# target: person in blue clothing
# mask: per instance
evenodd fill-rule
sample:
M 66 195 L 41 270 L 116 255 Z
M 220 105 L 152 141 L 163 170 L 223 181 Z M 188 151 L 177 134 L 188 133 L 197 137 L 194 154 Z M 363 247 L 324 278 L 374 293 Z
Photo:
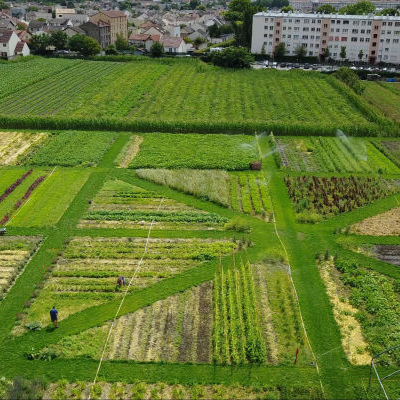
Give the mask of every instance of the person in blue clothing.
M 51 320 L 55 328 L 59 327 L 58 326 L 58 312 L 55 306 L 52 306 L 54 307 L 50 310 L 50 314 Z

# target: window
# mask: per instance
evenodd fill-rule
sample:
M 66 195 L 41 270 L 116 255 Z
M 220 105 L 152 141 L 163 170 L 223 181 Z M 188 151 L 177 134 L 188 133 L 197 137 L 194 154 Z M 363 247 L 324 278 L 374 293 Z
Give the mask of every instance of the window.
M 291 34 L 290 34 L 286 36 L 289 38 L 291 38 Z
M 366 25 L 366 21 L 361 21 L 361 25 L 365 26 Z
M 280 34 L 280 30 L 276 30 L 275 32 L 276 34 Z
M 386 43 L 390 43 L 390 39 L 386 39 Z
M 295 39 L 298 39 L 299 37 L 299 35 L 293 35 L 294 40 Z
M 348 29 L 342 29 L 342 33 L 348 33 Z
M 341 37 L 341 41 L 343 42 L 347 42 L 347 37 Z
M 264 34 L 264 37 L 268 37 L 268 34 Z
M 303 27 L 303 31 L 309 31 L 309 28 L 307 27 Z
M 340 32 L 340 28 L 337 28 L 336 31 L 338 34 Z
M 330 31 L 330 32 L 334 32 L 335 31 L 332 27 Z
M 359 25 L 359 21 L 353 21 L 353 25 Z
M 358 29 L 352 29 L 352 33 L 355 34 L 359 33 L 358 32 Z
M 349 24 L 349 20 L 345 20 L 344 19 L 343 24 Z
M 336 24 L 340 24 L 341 22 L 342 21 L 338 20 L 337 19 Z
M 295 22 L 296 23 L 300 23 L 300 19 L 296 19 Z
M 388 52 L 389 50 L 389 48 L 385 48 L 385 52 Z
M 378 35 L 377 34 L 373 34 L 373 38 L 377 38 Z
M 382 25 L 385 26 L 386 26 L 386 22 L 383 22 Z
M 351 40 L 351 42 L 357 42 L 357 37 L 352 37 Z
M 318 18 L 317 23 L 321 23 L 321 20 L 319 19 Z
M 319 32 L 320 32 L 320 28 L 317 28 L 316 31 Z
M 312 26 L 311 31 L 315 31 L 315 28 L 313 27 Z
M 360 42 L 364 42 L 364 38 L 361 37 L 360 40 Z
M 309 56 L 312 56 L 313 54 L 313 52 L 311 51 L 309 51 Z
M 268 22 L 268 18 L 265 18 L 265 22 Z
M 319 48 L 319 44 L 315 44 L 315 47 L 318 48 Z
M 328 24 L 324 24 L 323 26 L 324 28 L 328 28 Z
M 317 21 L 314 19 L 313 18 L 312 23 L 315 23 Z
M 369 34 L 371 33 L 371 30 L 367 30 L 366 33 Z
M 280 26 L 280 22 L 278 22 L 275 24 L 279 27 Z
M 374 47 L 376 47 L 377 43 L 375 42 L 373 42 L 372 45 Z
M 333 53 L 333 56 L 336 57 L 337 55 L 337 53 Z
M 271 26 L 270 25 L 269 30 L 273 30 L 274 28 L 275 27 Z
M 279 38 L 276 38 L 275 41 L 278 42 L 279 42 Z
M 283 28 L 284 32 L 286 29 L 285 25 Z
M 374 49 L 372 52 L 371 50 L 371 54 L 374 55 L 376 55 L 374 54 L 376 53 Z
M 387 34 L 390 35 L 391 35 L 392 31 L 387 31 Z
M 393 43 L 399 43 L 399 39 L 393 39 Z
M 295 32 L 296 31 L 299 31 L 299 27 L 294 27 Z
M 400 22 L 395 22 L 395 26 L 397 27 L 400 26 Z
M 309 19 L 304 19 L 304 23 L 309 23 Z
M 365 38 L 365 42 L 370 42 L 370 38 Z
M 388 26 L 392 26 L 394 24 L 392 22 L 388 22 Z
M 331 24 L 335 24 L 335 20 L 331 20 Z
M 361 29 L 360 32 L 361 34 L 365 34 L 365 29 Z
M 308 39 L 308 35 L 304 35 L 303 34 L 302 39 Z
M 385 31 L 383 30 L 380 32 L 383 34 L 385 34 Z
M 286 38 L 286 35 L 284 34 L 283 33 L 282 38 Z

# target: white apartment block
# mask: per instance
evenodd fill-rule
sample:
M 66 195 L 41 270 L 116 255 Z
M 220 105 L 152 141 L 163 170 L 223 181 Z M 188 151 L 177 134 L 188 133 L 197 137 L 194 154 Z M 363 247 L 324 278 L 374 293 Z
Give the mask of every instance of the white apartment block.
M 305 46 L 308 56 L 321 57 L 328 47 L 330 56 L 333 60 L 341 60 L 340 54 L 342 46 L 346 48 L 346 59 L 350 61 L 359 61 L 360 49 L 363 53 L 362 61 L 367 61 L 371 63 L 384 62 L 396 64 L 400 64 L 400 17 L 367 15 L 312 14 L 265 12 L 261 12 L 253 15 L 253 27 L 251 52 L 255 54 L 261 54 L 263 46 L 267 54 L 272 55 L 277 44 L 283 42 L 287 50 L 287 55 L 295 55 L 297 46 Z

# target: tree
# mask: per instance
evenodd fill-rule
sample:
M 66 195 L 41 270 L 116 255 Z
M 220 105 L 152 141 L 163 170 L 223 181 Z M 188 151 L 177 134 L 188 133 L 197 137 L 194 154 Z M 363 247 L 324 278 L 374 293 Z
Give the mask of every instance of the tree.
M 324 4 L 316 9 L 317 14 L 318 13 L 327 14 L 333 14 L 337 13 L 337 9 L 331 5 L 329 4 Z
M 150 56 L 153 57 L 162 57 L 164 54 L 164 48 L 161 42 L 154 42 L 151 47 L 150 50 Z
M 353 4 L 350 4 L 344 7 L 343 7 L 339 10 L 339 14 L 356 15 L 366 15 L 374 12 L 375 11 L 375 7 L 371 2 L 366 0 L 362 0 L 357 3 Z
M 349 68 L 347 67 L 340 67 L 334 74 L 335 77 L 343 82 L 348 86 L 354 90 L 357 94 L 361 95 L 364 91 L 365 87 L 360 80 L 357 74 Z
M 254 57 L 250 54 L 247 48 L 241 47 L 228 47 L 223 50 L 211 53 L 210 58 L 211 62 L 218 66 L 229 68 L 249 68 L 252 61 L 254 61 Z
M 22 22 L 18 22 L 17 26 L 17 30 L 27 30 L 28 26 L 27 24 L 26 26 L 26 24 Z M 1 5 L 0 8 L 1 10 Z
M 8 9 L 10 8 L 8 4 L 7 5 L 4 1 L 0 0 L 0 10 L 4 9 Z
M 283 58 L 287 52 L 285 43 L 281 42 L 279 44 L 275 46 L 273 56 L 274 54 L 274 59 L 279 60 Z
M 129 50 L 131 49 L 131 47 L 126 39 L 121 35 L 117 34 L 117 38 L 115 44 L 115 48 L 120 51 Z
M 41 55 L 45 55 L 47 51 L 48 45 L 49 47 L 51 43 L 51 39 L 49 35 L 45 34 L 34 34 L 30 39 L 29 46 L 32 53 Z
M 27 9 L 28 12 L 35 12 L 39 11 L 39 8 L 36 6 L 29 6 Z
M 93 56 L 97 54 L 102 50 L 98 42 L 94 39 L 88 36 L 76 34 L 76 35 L 72 36 L 69 41 L 69 45 L 71 50 L 79 52 L 82 56 L 86 57 Z
M 200 45 L 206 42 L 206 39 L 200 36 L 197 37 L 193 40 L 193 44 L 196 49 L 198 49 Z
M 358 54 L 358 57 L 359 61 L 362 61 L 364 54 L 363 50 L 361 49 Z
M 63 50 L 67 48 L 68 40 L 68 36 L 65 32 L 61 31 L 55 31 L 51 33 L 50 38 L 50 44 L 54 46 L 57 50 Z
M 110 45 L 106 47 L 105 52 L 106 55 L 117 55 L 118 53 L 118 52 L 115 46 L 114 45 Z
M 398 9 L 390 8 L 386 8 L 377 13 L 377 15 L 394 16 L 400 16 L 400 11 Z
M 293 12 L 295 11 L 293 7 L 291 6 L 285 6 L 281 8 L 281 12 L 287 13 L 289 12 Z
M 75 7 L 74 3 L 72 1 L 68 1 L 67 6 L 67 8 L 74 9 Z
M 252 4 L 250 0 L 232 0 L 229 5 L 229 9 L 224 15 L 226 20 L 230 22 L 232 26 L 236 41 L 237 45 L 244 46 L 249 48 L 251 44 L 252 30 L 252 19 L 254 14 L 258 11 L 257 7 Z
M 210 36 L 210 37 L 215 38 L 220 37 L 220 33 L 218 25 L 214 23 L 214 24 L 208 27 L 207 30 Z
M 300 45 L 296 47 L 295 52 L 296 57 L 300 60 L 304 59 L 305 58 L 307 53 L 306 49 L 304 45 Z
M 190 0 L 189 5 L 189 9 L 194 10 L 200 5 L 200 1 L 198 0 Z
M 345 46 L 341 46 L 340 57 L 342 60 L 343 62 L 346 59 L 347 55 L 346 48 Z

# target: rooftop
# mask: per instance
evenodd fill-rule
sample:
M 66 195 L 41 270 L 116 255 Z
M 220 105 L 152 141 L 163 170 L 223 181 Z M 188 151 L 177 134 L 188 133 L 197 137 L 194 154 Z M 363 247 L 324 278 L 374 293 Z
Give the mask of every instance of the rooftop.
M 396 21 L 400 21 L 400 16 L 380 16 L 372 14 L 366 15 L 355 15 L 333 14 L 311 13 L 296 13 L 288 12 L 290 13 L 276 12 L 260 12 L 253 15 L 256 17 L 272 17 L 295 18 L 314 18 L 337 19 L 364 20 L 381 20 Z

